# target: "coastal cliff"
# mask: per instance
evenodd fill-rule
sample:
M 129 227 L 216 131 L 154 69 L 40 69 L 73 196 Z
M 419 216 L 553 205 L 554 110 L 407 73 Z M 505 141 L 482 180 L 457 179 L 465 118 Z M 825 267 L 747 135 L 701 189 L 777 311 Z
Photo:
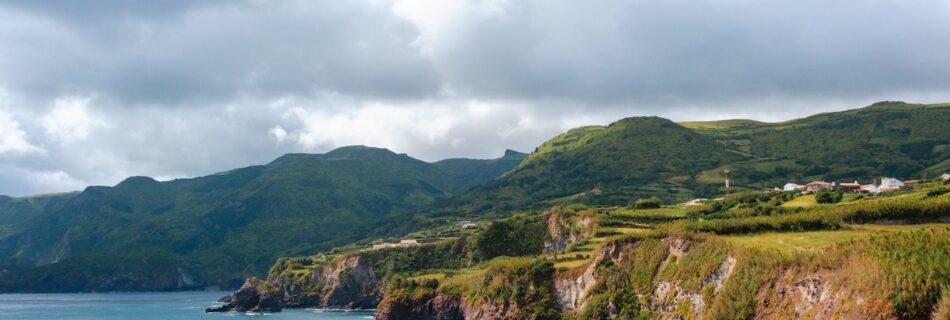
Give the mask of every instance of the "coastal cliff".
M 285 258 L 278 260 L 272 268 L 266 280 L 248 279 L 241 289 L 231 295 L 221 298 L 227 304 L 221 308 L 209 309 L 210 312 L 227 311 L 249 311 L 257 307 L 257 301 L 265 301 L 265 296 L 279 298 L 279 307 L 258 308 L 263 311 L 278 311 L 282 308 L 368 309 L 375 308 L 383 298 L 383 288 L 388 277 L 396 273 L 420 269 L 426 266 L 433 268 L 462 268 L 468 265 L 466 238 L 443 240 L 414 247 L 396 248 L 381 250 L 367 250 L 337 255 L 319 255 L 308 257 Z M 256 298 L 241 298 L 245 295 L 256 296 Z
M 934 255 L 926 254 L 923 259 L 943 259 L 950 247 L 950 230 L 939 229 L 876 237 L 852 245 L 832 248 L 824 255 L 767 256 L 759 252 L 733 246 L 711 237 L 691 236 L 641 237 L 614 241 L 603 246 L 589 264 L 579 267 L 554 271 L 551 262 L 540 259 L 503 259 L 491 262 L 484 270 L 460 277 L 445 279 L 435 288 L 424 287 L 390 289 L 377 309 L 376 318 L 383 320 L 419 319 L 618 319 L 651 318 L 667 319 L 776 318 L 845 319 L 933 318 L 947 313 L 950 302 L 947 291 L 938 296 L 909 294 L 938 284 L 930 280 L 932 270 L 913 270 L 921 259 L 905 260 L 898 257 L 920 250 L 933 250 Z M 907 283 L 900 279 L 916 279 L 920 282 Z M 906 243 L 924 244 L 907 248 Z

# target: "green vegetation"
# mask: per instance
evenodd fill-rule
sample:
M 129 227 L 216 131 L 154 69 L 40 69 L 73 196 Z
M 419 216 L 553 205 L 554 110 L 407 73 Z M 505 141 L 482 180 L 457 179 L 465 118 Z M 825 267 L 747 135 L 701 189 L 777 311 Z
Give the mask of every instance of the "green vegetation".
M 828 190 L 821 187 L 816 193 L 814 198 L 816 203 L 825 204 L 833 203 L 837 203 L 841 201 L 843 197 L 843 193 L 837 190 L 833 191 Z
M 841 180 L 846 181 L 884 176 L 910 177 L 925 174 L 931 177 L 941 174 L 939 164 L 950 158 L 950 140 L 946 123 L 950 122 L 950 107 L 943 105 L 908 104 L 900 102 L 881 102 L 862 109 L 820 114 L 800 119 L 779 123 L 765 123 L 746 121 L 689 122 L 682 124 L 722 142 L 730 149 L 754 156 L 753 160 L 731 164 L 736 185 L 762 187 L 780 185 L 787 181 L 804 181 L 822 179 L 830 181 Z
M 921 200 L 897 197 L 850 203 L 833 206 L 820 206 L 801 212 L 764 216 L 747 217 L 742 218 L 681 221 L 664 226 L 673 232 L 709 232 L 719 234 L 735 234 L 771 231 L 789 231 L 834 230 L 845 228 L 845 223 L 860 223 L 887 220 L 924 221 L 935 221 L 950 216 L 950 198 L 945 197 Z
M 796 197 L 795 193 L 743 192 L 707 204 L 716 210 L 698 215 L 686 207 L 677 206 L 654 209 L 606 208 L 600 207 L 554 208 L 546 214 L 528 214 L 491 223 L 500 227 L 490 236 L 476 234 L 477 240 L 488 243 L 503 231 L 524 238 L 529 231 L 551 237 L 543 222 L 555 215 L 566 217 L 594 217 L 594 233 L 571 233 L 582 237 L 565 252 L 541 254 L 538 249 L 507 253 L 516 257 L 501 257 L 457 270 L 440 270 L 394 280 L 386 290 L 382 309 L 403 309 L 452 299 L 481 310 L 496 310 L 502 317 L 514 319 L 600 319 L 604 318 L 643 319 L 659 317 L 703 318 L 812 317 L 818 306 L 802 312 L 794 305 L 810 305 L 800 294 L 777 293 L 781 290 L 809 290 L 807 284 L 814 280 L 836 300 L 831 308 L 843 317 L 918 318 L 937 312 L 949 280 L 950 227 L 945 223 L 919 223 L 950 218 L 950 196 L 925 196 L 930 187 L 902 194 L 794 209 L 777 209 L 758 215 L 739 214 L 735 212 L 779 205 Z M 579 281 L 592 281 L 576 311 L 554 304 L 555 287 Z M 593 281 L 584 279 L 591 268 Z M 868 223 L 888 222 L 882 226 Z M 854 309 L 858 300 L 863 307 Z
M 248 275 L 263 276 L 277 257 L 305 255 L 353 243 L 365 244 L 374 238 L 399 236 L 443 221 L 414 214 L 476 184 L 492 179 L 481 174 L 495 175 L 513 168 L 524 155 L 509 152 L 500 160 L 453 160 L 432 164 L 382 149 L 363 147 L 345 147 L 323 154 L 288 154 L 266 165 L 243 168 L 204 177 L 160 182 L 144 177 L 132 177 L 113 187 L 90 187 L 80 193 L 32 198 L 0 198 L 0 256 L 10 260 L 0 263 L 8 272 L 0 275 L 0 291 L 44 291 L 60 282 L 87 281 L 79 290 L 168 290 L 159 277 L 165 268 L 178 269 L 195 280 L 177 289 L 202 289 L 209 284 L 229 289 L 238 286 Z M 138 256 L 151 250 L 161 251 L 167 258 L 145 266 L 130 265 L 135 261 L 114 260 L 115 268 L 98 268 L 93 263 L 103 254 Z M 141 285 L 133 289 L 109 280 L 119 269 L 140 267 L 155 269 L 138 275 Z M 28 274 L 20 273 L 36 265 L 45 266 Z
M 816 205 L 817 203 L 816 195 L 812 194 L 808 194 L 806 195 L 802 195 L 797 197 L 784 203 L 780 206 L 793 208 L 796 207 L 810 207 Z
M 800 251 L 809 251 L 822 250 L 837 244 L 846 243 L 876 234 L 899 231 L 905 231 L 946 227 L 946 224 L 916 224 L 914 225 L 896 225 L 886 226 L 864 225 L 849 225 L 842 229 L 838 230 L 809 231 L 799 232 L 775 232 L 721 236 L 722 239 L 730 243 L 749 248 L 782 251 L 786 253 L 792 253 Z
M 761 235 L 771 232 L 859 232 L 855 224 L 883 221 L 890 223 L 923 223 L 946 217 L 947 187 L 934 182 L 877 196 L 842 195 L 828 192 L 805 196 L 783 192 L 758 192 L 791 181 L 861 181 L 881 176 L 932 178 L 946 170 L 950 153 L 950 106 L 886 102 L 855 110 L 822 114 L 781 123 L 765 123 L 747 120 L 676 123 L 656 117 L 626 118 L 608 125 L 576 128 L 547 141 L 529 155 L 510 151 L 498 160 L 449 159 L 430 164 L 382 149 L 349 146 L 322 155 L 288 154 L 266 165 L 242 168 L 203 177 L 162 182 L 135 176 L 113 187 L 90 187 L 79 193 L 21 198 L 0 197 L 0 274 L 0 291 L 42 291 L 59 282 L 78 281 L 68 290 L 166 290 L 165 278 L 187 275 L 190 281 L 177 289 L 201 289 L 207 286 L 236 287 L 246 275 L 263 276 L 278 256 L 337 257 L 358 253 L 373 241 L 395 240 L 406 236 L 460 240 L 452 250 L 431 248 L 405 251 L 406 256 L 377 257 L 383 272 L 408 279 L 431 273 L 453 278 L 460 267 L 501 256 L 539 257 L 547 245 L 557 247 L 556 270 L 582 266 L 604 245 L 623 237 L 645 237 L 651 234 L 688 235 L 698 233 Z M 576 230 L 563 226 L 556 236 L 537 211 L 554 206 L 566 207 L 595 221 L 592 229 Z M 698 197 L 714 198 L 723 195 L 723 174 L 730 169 L 734 194 L 699 206 L 662 206 Z M 299 277 L 329 261 L 300 259 L 278 269 L 280 274 Z M 144 265 L 139 258 L 121 259 L 109 267 L 97 264 L 105 253 L 132 258 L 153 252 L 157 258 Z M 120 273 L 137 275 L 133 285 L 107 281 Z M 454 224 L 461 220 L 477 220 L 481 229 L 461 230 Z M 627 296 L 610 294 L 602 302 L 615 305 L 630 302 Z M 443 266 L 426 266 L 427 259 L 446 260 Z M 750 272 L 747 279 L 759 279 L 760 273 Z M 830 238 L 815 245 L 839 242 Z
M 644 199 L 639 199 L 632 203 L 631 207 L 635 209 L 654 209 L 661 208 L 662 204 L 661 200 L 655 197 Z
M 705 189 L 690 177 L 704 170 L 743 158 L 726 150 L 722 144 L 668 120 L 654 117 L 625 118 L 606 126 L 592 126 L 573 129 L 544 143 L 515 169 L 496 180 L 455 199 L 444 209 L 453 212 L 492 213 L 501 215 L 514 210 L 535 209 L 563 203 L 582 203 L 598 205 L 626 205 L 631 199 L 655 197 L 667 200 L 682 200 L 695 189 L 698 194 L 716 193 L 716 188 Z
M 478 234 L 476 244 L 475 257 L 480 260 L 488 260 L 500 256 L 520 256 L 540 254 L 544 247 L 544 241 L 547 236 L 547 227 L 543 222 L 536 218 L 519 217 L 514 219 L 494 221 L 482 232 Z

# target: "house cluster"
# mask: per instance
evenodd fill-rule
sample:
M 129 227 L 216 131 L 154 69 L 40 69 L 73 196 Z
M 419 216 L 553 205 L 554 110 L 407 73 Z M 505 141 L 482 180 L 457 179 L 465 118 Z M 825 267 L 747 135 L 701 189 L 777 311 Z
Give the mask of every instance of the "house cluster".
M 838 182 L 813 181 L 803 185 L 790 182 L 784 185 L 782 191 L 800 191 L 812 193 L 822 189 L 854 193 L 866 193 L 875 194 L 888 191 L 896 190 L 901 188 L 914 186 L 919 181 L 913 180 L 902 181 L 895 178 L 883 177 L 878 184 L 876 180 L 869 184 L 862 184 L 857 181 L 837 183 Z
M 373 245 L 373 250 L 377 250 L 391 248 L 407 247 L 418 246 L 420 245 L 419 241 L 415 239 L 406 239 L 396 243 L 382 243 Z

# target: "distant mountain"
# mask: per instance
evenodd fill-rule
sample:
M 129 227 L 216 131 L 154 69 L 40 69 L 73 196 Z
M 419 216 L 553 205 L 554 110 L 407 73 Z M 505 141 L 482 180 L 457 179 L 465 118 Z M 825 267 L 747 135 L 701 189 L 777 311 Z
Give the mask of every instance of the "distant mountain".
M 203 288 L 207 285 L 230 287 L 237 285 L 248 275 L 263 275 L 276 257 L 311 253 L 362 240 L 397 235 L 410 231 L 389 224 L 513 168 L 525 156 L 511 151 L 500 159 L 486 160 L 457 159 L 428 163 L 384 149 L 356 146 L 337 149 L 325 154 L 287 154 L 266 165 L 243 168 L 198 178 L 159 182 L 147 177 L 131 177 L 113 187 L 90 187 L 80 193 L 49 198 L 0 198 L 0 257 L 6 258 L 0 269 L 0 291 L 59 291 L 166 290 Z
M 511 150 L 506 150 L 503 157 L 496 159 L 486 160 L 466 159 L 462 158 L 448 159 L 436 162 L 434 164 L 450 175 L 451 179 L 455 182 L 454 184 L 464 189 L 451 190 L 457 192 L 461 192 L 472 186 L 493 180 L 514 168 L 526 158 L 527 154 Z

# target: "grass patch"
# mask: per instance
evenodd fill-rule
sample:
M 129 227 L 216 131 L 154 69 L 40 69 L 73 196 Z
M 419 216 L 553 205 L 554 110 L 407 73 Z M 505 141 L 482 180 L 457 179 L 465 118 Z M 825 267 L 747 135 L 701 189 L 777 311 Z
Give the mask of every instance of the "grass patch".
M 795 198 L 782 204 L 781 206 L 789 208 L 806 207 L 811 207 L 817 205 L 817 202 L 814 194 L 809 194 L 807 195 L 803 195 Z
M 734 235 L 720 236 L 721 239 L 733 244 L 750 248 L 768 250 L 776 250 L 784 252 L 812 251 L 826 248 L 836 244 L 861 239 L 877 233 L 948 227 L 950 224 L 937 223 L 933 224 L 901 225 L 852 225 L 850 229 L 844 230 L 811 231 L 803 232 L 775 232 L 745 235 Z

